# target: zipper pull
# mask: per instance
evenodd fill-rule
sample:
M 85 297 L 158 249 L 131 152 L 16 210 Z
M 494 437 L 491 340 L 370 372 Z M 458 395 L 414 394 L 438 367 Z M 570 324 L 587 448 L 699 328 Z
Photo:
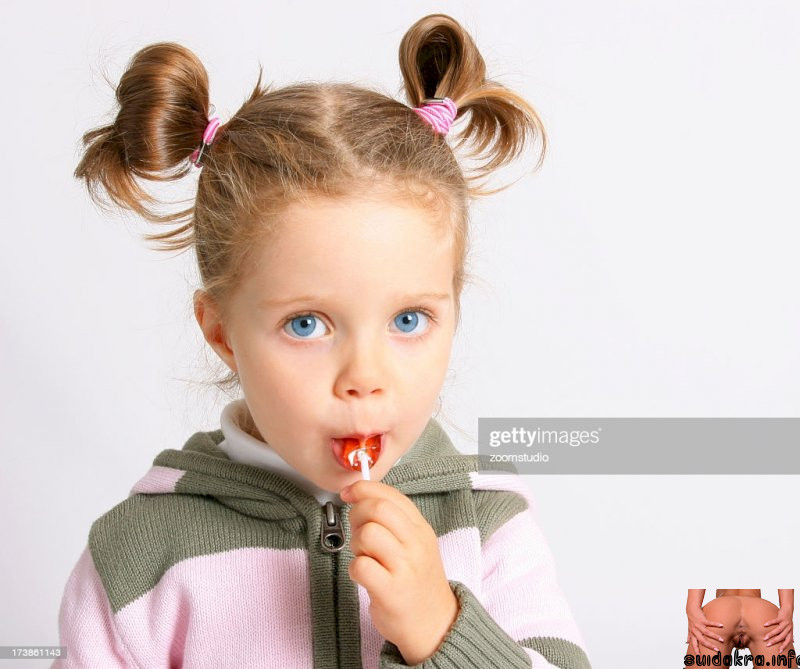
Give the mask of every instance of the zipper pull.
M 333 553 L 340 551 L 344 546 L 345 542 L 345 538 L 338 507 L 334 505 L 332 501 L 327 501 L 323 507 L 323 515 L 321 527 L 321 545 L 323 549 L 328 552 Z

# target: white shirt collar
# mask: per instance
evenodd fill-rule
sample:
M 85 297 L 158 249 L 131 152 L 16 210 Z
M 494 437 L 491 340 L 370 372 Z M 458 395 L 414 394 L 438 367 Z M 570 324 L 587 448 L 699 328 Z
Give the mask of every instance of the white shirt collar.
M 322 504 L 331 501 L 337 505 L 342 505 L 343 501 L 338 494 L 321 488 L 291 467 L 280 455 L 265 442 L 257 439 L 242 429 L 242 418 L 248 410 L 244 397 L 228 403 L 222 410 L 220 422 L 224 438 L 219 446 L 232 460 L 274 471 L 295 483 L 299 487 L 315 497 Z

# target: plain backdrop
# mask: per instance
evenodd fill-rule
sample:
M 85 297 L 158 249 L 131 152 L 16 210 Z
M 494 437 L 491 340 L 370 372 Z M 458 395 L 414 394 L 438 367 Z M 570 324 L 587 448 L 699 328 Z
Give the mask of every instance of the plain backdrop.
M 133 52 L 152 41 L 175 40 L 196 51 L 209 72 L 212 102 L 223 123 L 237 110 L 255 83 L 260 61 L 266 82 L 337 79 L 374 87 L 403 101 L 397 51 L 404 32 L 418 19 L 431 12 L 448 12 L 470 30 L 487 63 L 488 75 L 523 94 L 539 111 L 551 140 L 544 167 L 531 175 L 536 148 L 497 176 L 497 185 L 521 177 L 514 187 L 473 206 L 470 269 L 477 279 L 464 293 L 462 327 L 456 338 L 441 417 L 457 448 L 476 453 L 478 416 L 797 416 L 800 399 L 800 262 L 800 87 L 800 4 L 795 0 L 448 2 L 204 2 L 144 0 L 136 3 L 4 2 L 0 65 L 3 104 L 0 344 L 2 456 L 0 463 L 0 645 L 58 644 L 57 615 L 62 591 L 95 519 L 123 499 L 163 448 L 180 448 L 192 432 L 218 428 L 219 411 L 231 398 L 203 386 L 212 360 L 192 314 L 191 293 L 198 286 L 193 254 L 157 254 L 140 239 L 157 228 L 136 218 L 105 214 L 91 204 L 82 184 L 72 178 L 82 132 L 114 118 L 113 88 Z M 776 588 L 799 584 L 798 472 L 779 476 L 527 476 L 558 571 L 595 669 L 679 666 L 686 647 L 685 590 L 710 584 L 759 587 L 777 604 Z

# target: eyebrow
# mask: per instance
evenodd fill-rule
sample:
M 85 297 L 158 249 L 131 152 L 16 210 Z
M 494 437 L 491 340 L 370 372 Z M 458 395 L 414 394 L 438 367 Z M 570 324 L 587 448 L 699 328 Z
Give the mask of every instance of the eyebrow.
M 318 302 L 326 299 L 319 296 L 308 295 L 282 299 L 267 299 L 261 300 L 258 304 L 258 308 L 283 307 L 298 303 Z M 451 296 L 449 293 L 423 292 L 425 293 L 409 294 L 401 297 L 402 301 L 408 301 L 428 299 L 435 300 L 449 300 Z

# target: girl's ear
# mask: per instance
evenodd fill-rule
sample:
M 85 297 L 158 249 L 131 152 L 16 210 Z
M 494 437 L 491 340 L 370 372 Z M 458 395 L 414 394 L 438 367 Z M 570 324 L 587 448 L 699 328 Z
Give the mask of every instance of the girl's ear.
M 216 306 L 205 291 L 196 290 L 193 296 L 194 308 L 194 313 L 205 339 L 213 349 L 231 370 L 238 373 L 234 353 L 229 344 L 224 325 L 219 316 L 219 312 Z

